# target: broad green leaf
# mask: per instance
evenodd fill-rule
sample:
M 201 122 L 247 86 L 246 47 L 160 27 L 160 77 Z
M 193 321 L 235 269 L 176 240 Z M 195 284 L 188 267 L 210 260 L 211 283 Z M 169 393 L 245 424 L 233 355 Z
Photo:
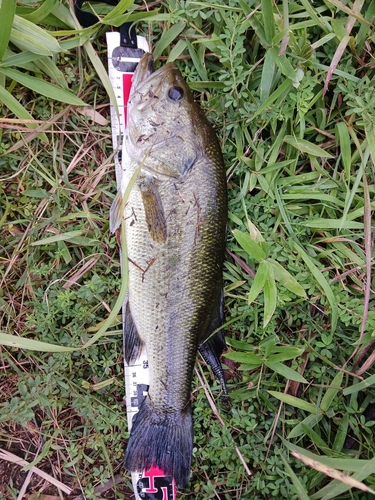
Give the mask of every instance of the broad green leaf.
M 271 319 L 273 315 L 276 308 L 277 300 L 277 290 L 273 270 L 270 266 L 268 270 L 268 275 L 265 281 L 264 286 L 264 313 L 263 328 L 265 328 Z
M 27 120 L 34 121 L 34 119 L 22 105 L 0 84 L 0 101 L 18 118 L 23 120 Z M 26 126 L 31 129 L 35 129 L 39 127 L 37 123 L 26 123 Z M 47 137 L 44 133 L 40 133 L 40 137 L 43 142 L 48 143 Z
M 164 31 L 155 47 L 154 52 L 153 50 L 153 55 L 155 59 L 160 56 L 165 49 L 171 45 L 174 40 L 178 37 L 185 27 L 186 23 L 185 21 L 181 21 L 176 24 L 172 25 L 172 27 L 165 31 Z
M 304 261 L 307 266 L 321 288 L 324 292 L 330 305 L 331 309 L 331 332 L 334 332 L 336 328 L 338 315 L 338 309 L 337 302 L 332 290 L 324 276 L 321 272 L 315 265 L 309 255 L 304 251 L 300 245 L 294 242 L 291 242 L 292 246 L 298 253 Z
M 288 290 L 297 295 L 301 297 L 306 298 L 306 294 L 303 288 L 291 274 L 282 266 L 276 261 L 270 258 L 267 261 L 269 265 L 273 268 L 275 279 L 284 285 Z
M 315 415 L 317 412 L 317 407 L 313 404 L 307 402 L 299 398 L 283 393 L 275 391 L 267 391 L 270 395 L 289 405 L 300 409 Z
M 235 238 L 242 248 L 253 258 L 257 261 L 260 262 L 266 258 L 267 256 L 261 247 L 254 241 L 252 239 L 249 235 L 238 230 L 233 230 L 233 234 Z
M 302 383 L 308 383 L 308 381 L 301 375 L 293 369 L 281 363 L 277 362 L 270 362 L 268 361 L 265 363 L 267 367 L 286 378 L 287 379 Z
M 0 38 L 0 61 L 2 61 L 9 42 L 16 8 L 16 4 L 15 0 L 2 0 L 0 3 L 0 17 L 1 21 Z
M 285 136 L 284 141 L 300 151 L 304 153 L 319 157 L 326 158 L 333 158 L 333 156 L 325 151 L 325 150 L 314 144 L 306 140 L 297 138 L 293 136 Z
M 73 105 L 82 106 L 87 105 L 73 93 L 50 83 L 40 79 L 10 68 L 4 68 L 0 67 L 0 72 L 9 78 L 10 78 L 38 93 L 52 99 Z
M 326 390 L 320 404 L 320 408 L 323 412 L 327 412 L 331 405 L 333 400 L 336 396 L 339 391 L 341 391 L 341 385 L 343 377 L 343 371 L 339 371 L 334 378 Z
M 260 262 L 260 264 L 250 290 L 248 298 L 248 304 L 251 304 L 257 297 L 262 290 L 264 286 L 265 282 L 268 277 L 269 273 L 269 267 L 266 261 Z

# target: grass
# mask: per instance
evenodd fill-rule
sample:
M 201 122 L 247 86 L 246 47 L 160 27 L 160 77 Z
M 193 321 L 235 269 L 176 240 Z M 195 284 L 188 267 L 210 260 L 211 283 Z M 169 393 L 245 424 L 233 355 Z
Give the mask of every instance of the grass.
M 365 499 L 373 495 L 366 488 L 375 489 L 373 427 L 375 420 L 373 249 L 375 93 L 374 34 L 375 5 L 370 1 L 279 1 L 179 2 L 170 0 L 145 7 L 123 0 L 117 12 L 102 4 L 91 5 L 101 17 L 101 24 L 81 30 L 64 2 L 18 2 L 15 12 L 11 0 L 2 0 L 0 15 L 4 25 L 0 37 L 0 159 L 0 449 L 13 453 L 86 498 L 131 498 L 129 476 L 121 469 L 127 429 L 123 399 L 122 347 L 119 317 L 102 327 L 114 308 L 121 288 L 119 257 L 115 238 L 109 233 L 108 213 L 116 191 L 111 138 L 104 30 L 129 18 L 149 41 L 161 63 L 175 59 L 220 136 L 226 163 L 229 191 L 228 251 L 224 269 L 226 326 L 229 349 L 224 361 L 232 403 L 230 410 L 221 402 L 219 385 L 199 359 L 193 384 L 195 442 L 191 482 L 181 499 Z M 0 498 L 46 498 L 59 492 L 51 482 L 10 463 L 9 457 L 0 461 Z M 40 28 L 26 47 L 20 39 L 35 31 L 35 22 Z M 45 352 L 51 343 L 61 352 Z M 96 342 L 82 348 L 92 337 Z M 33 346 L 30 339 L 45 343 Z

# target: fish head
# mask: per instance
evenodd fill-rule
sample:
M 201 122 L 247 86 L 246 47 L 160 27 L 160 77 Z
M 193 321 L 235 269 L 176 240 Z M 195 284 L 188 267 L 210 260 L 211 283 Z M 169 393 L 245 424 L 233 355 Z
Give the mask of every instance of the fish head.
M 139 163 L 143 162 L 143 168 L 156 177 L 161 179 L 170 178 L 181 178 L 187 173 L 202 154 L 202 134 L 198 130 L 201 123 L 203 114 L 177 67 L 174 63 L 168 63 L 155 71 L 151 54 L 146 53 L 139 63 L 134 75 L 128 106 L 128 122 L 125 136 L 127 151 L 132 158 Z

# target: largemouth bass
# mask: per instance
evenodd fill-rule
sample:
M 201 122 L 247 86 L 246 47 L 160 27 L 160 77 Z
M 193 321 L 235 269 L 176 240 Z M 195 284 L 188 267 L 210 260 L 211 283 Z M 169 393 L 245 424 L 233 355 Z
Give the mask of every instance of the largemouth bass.
M 124 138 L 122 185 L 111 209 L 111 229 L 116 230 L 123 219 L 125 224 L 129 269 L 129 285 L 124 324 L 125 359 L 129 363 L 137 358 L 141 346 L 145 344 L 149 360 L 150 382 L 148 394 L 134 419 L 125 457 L 125 467 L 132 471 L 141 471 L 156 465 L 167 474 L 173 476 L 180 487 L 185 488 L 189 479 L 193 444 L 190 396 L 193 371 L 198 347 L 223 384 L 223 375 L 219 358 L 225 344 L 222 333 L 209 337 L 222 323 L 222 273 L 227 215 L 227 196 L 225 171 L 221 151 L 216 136 L 175 64 L 169 63 L 154 72 L 152 56 L 146 53 L 135 71 L 128 107 L 128 122 Z M 130 182 L 134 182 L 127 200 L 123 201 L 124 194 Z

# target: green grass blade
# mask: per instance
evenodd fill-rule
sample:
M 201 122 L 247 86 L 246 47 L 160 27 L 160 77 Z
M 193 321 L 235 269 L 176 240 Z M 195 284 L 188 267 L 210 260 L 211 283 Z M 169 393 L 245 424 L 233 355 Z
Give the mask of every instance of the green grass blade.
M 275 29 L 273 13 L 273 4 L 272 0 L 261 0 L 261 5 L 263 22 L 264 30 L 265 37 L 269 45 L 272 45 L 272 42 L 275 35 Z
M 321 401 L 320 408 L 323 412 L 327 412 L 331 406 L 334 399 L 337 395 L 340 390 L 341 392 L 341 385 L 343 377 L 343 372 L 339 371 L 336 375 L 331 383 L 327 389 Z
M 44 2 L 37 8 L 32 12 L 31 13 L 22 15 L 23 18 L 29 21 L 34 23 L 38 23 L 44 19 L 45 17 L 49 15 L 55 6 L 57 0 L 44 0 Z
M 271 319 L 275 311 L 277 303 L 277 289 L 273 269 L 272 267 L 269 267 L 268 274 L 264 284 L 264 311 L 263 328 L 265 328 Z
M 293 451 L 291 454 L 308 466 L 324 474 L 329 477 L 334 479 L 334 480 L 317 493 L 311 496 L 311 500 L 321 499 L 328 500 L 337 496 L 354 487 L 371 494 L 375 494 L 375 491 L 361 483 L 361 479 L 364 479 L 374 471 L 370 469 L 375 466 L 375 459 L 371 460 L 372 464 L 359 473 L 349 476 L 336 469 L 327 466 L 321 462 L 319 458 L 313 460 L 304 454 Z
M 347 387 L 343 390 L 343 395 L 346 396 L 351 394 L 356 393 L 374 385 L 375 383 L 375 374 L 373 375 L 372 375 L 366 379 L 359 383 L 355 383 L 354 385 Z
M 29 120 L 32 122 L 35 120 L 22 105 L 0 84 L 0 101 L 18 118 L 24 120 Z M 26 127 L 31 128 L 29 129 L 34 129 L 38 128 L 38 124 L 36 123 L 26 123 Z M 47 137 L 44 133 L 40 133 L 40 137 L 43 142 L 48 143 Z
M 290 466 L 287 460 L 282 453 L 280 456 L 284 464 L 286 471 L 290 478 L 296 490 L 299 500 L 310 500 L 310 498 L 304 486 L 299 479 Z
M 75 348 L 66 347 L 58 345 L 55 345 L 22 337 L 18 337 L 14 335 L 5 334 L 0 332 L 0 345 L 4 345 L 10 347 L 23 349 L 42 352 L 72 352 L 78 349 Z
M 236 229 L 233 232 L 234 237 L 243 249 L 254 259 L 259 262 L 263 261 L 267 257 L 266 254 L 260 246 L 247 234 L 240 231 Z
M 266 261 L 261 262 L 257 271 L 248 296 L 248 304 L 251 304 L 257 298 L 259 294 L 262 290 L 269 273 L 269 267 Z
M 0 68 L 0 72 L 9 78 L 10 78 L 38 93 L 52 99 L 69 104 L 80 106 L 87 106 L 84 102 L 73 93 L 50 83 L 40 79 L 10 68 Z
M 341 420 L 337 430 L 333 445 L 332 446 L 332 450 L 338 453 L 342 451 L 344 447 L 347 436 L 349 425 L 349 413 L 344 413 Z
M 300 151 L 300 152 L 323 158 L 333 158 L 333 156 L 318 146 L 306 140 L 297 138 L 293 136 L 285 136 L 284 141 Z
M 10 37 L 14 19 L 16 7 L 16 2 L 13 0 L 3 0 L 0 4 L 0 17 L 1 21 L 0 38 L 0 61 L 2 61 L 9 42 Z
M 87 41 L 84 45 L 85 50 L 91 61 L 102 83 L 117 114 L 119 113 L 117 102 L 113 88 L 111 82 L 109 78 L 108 73 L 91 43 L 92 42 Z
M 316 415 L 317 411 L 317 407 L 315 405 L 296 397 L 283 393 L 275 391 L 267 391 L 270 395 L 287 404 L 296 408 L 298 408 L 312 414 Z
M 345 122 L 341 122 L 336 125 L 338 135 L 337 139 L 340 146 L 342 162 L 343 162 L 347 183 L 350 179 L 352 161 L 351 152 L 351 141 L 349 132 L 348 128 Z
M 276 66 L 273 56 L 269 50 L 266 53 L 265 57 L 259 89 L 261 102 L 263 102 L 269 97 L 274 79 L 275 72 Z
M 183 52 L 186 49 L 187 45 L 187 41 L 180 39 L 174 46 L 169 54 L 167 62 L 174 62 Z M 222 86 L 224 86 L 223 83 Z
M 306 383 L 307 385 L 308 381 L 305 378 L 293 369 L 287 366 L 282 363 L 276 362 L 268 362 L 268 361 L 265 363 L 267 367 L 286 378 L 286 379 L 295 381 L 301 383 Z
M 313 460 L 318 459 L 322 463 L 328 467 L 330 467 L 353 473 L 361 471 L 365 467 L 370 464 L 372 460 L 367 460 L 348 458 L 337 458 L 324 456 L 320 456 L 297 445 L 288 441 L 289 440 L 282 439 L 283 444 L 288 450 L 292 451 L 296 451 L 312 459 Z
M 11 36 L 11 41 L 17 46 L 23 49 L 43 55 L 50 55 L 62 52 L 62 49 L 59 43 L 54 36 L 51 35 L 45 30 L 33 23 L 15 14 Z
M 279 54 L 277 49 L 275 48 L 271 48 L 273 49 L 269 49 L 269 51 L 275 63 L 279 68 L 282 74 L 288 78 L 294 83 L 298 83 L 298 81 L 296 73 L 292 65 L 284 54 L 282 55 Z
M 56 235 L 39 240 L 32 243 L 31 242 L 31 246 L 35 246 L 46 245 L 53 243 L 55 243 L 61 241 L 68 241 L 71 239 L 82 235 L 82 231 L 80 230 L 74 230 L 76 231 L 71 231 Z
M 120 2 L 115 6 L 111 10 L 103 19 L 103 22 L 107 24 L 111 22 L 112 20 L 121 15 L 125 13 L 134 2 L 133 0 L 120 0 Z
M 174 40 L 178 37 L 185 27 L 186 23 L 185 21 L 181 21 L 174 25 L 163 33 L 155 47 L 153 53 L 155 59 L 159 57 L 165 49 L 171 45 Z
M 334 333 L 337 323 L 338 313 L 338 309 L 337 302 L 332 290 L 327 281 L 319 269 L 318 269 L 309 256 L 302 248 L 301 246 L 293 241 L 291 243 L 293 247 L 304 261 L 312 274 L 321 288 L 325 294 L 331 308 L 331 332 Z
M 296 295 L 305 298 L 307 297 L 305 291 L 301 285 L 297 281 L 285 268 L 276 261 L 271 258 L 267 259 L 267 263 L 273 268 L 275 279 L 280 282 L 283 286 Z
M 253 116 L 254 118 L 259 115 L 261 114 L 268 108 L 278 99 L 282 96 L 287 93 L 292 85 L 292 81 L 288 79 L 286 79 L 262 104 L 256 111 Z
M 306 435 L 305 430 L 304 430 L 306 425 L 307 426 L 311 428 L 314 428 L 323 418 L 323 413 L 318 413 L 320 414 L 313 414 L 308 416 L 301 422 L 293 427 L 291 431 L 290 431 L 288 435 L 288 439 L 294 439 Z

